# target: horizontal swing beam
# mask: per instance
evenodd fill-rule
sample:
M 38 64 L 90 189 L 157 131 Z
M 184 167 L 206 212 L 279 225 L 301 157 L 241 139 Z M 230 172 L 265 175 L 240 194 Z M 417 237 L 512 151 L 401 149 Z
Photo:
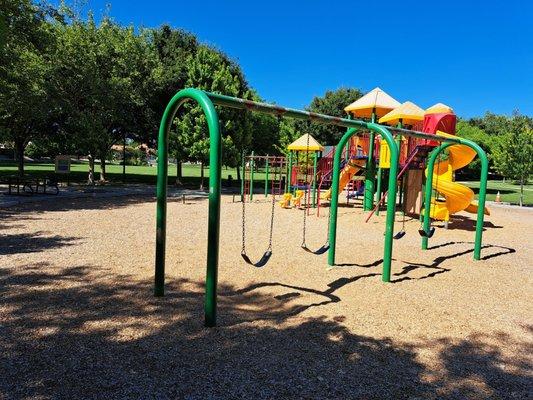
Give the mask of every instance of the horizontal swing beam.
M 312 112 L 283 107 L 278 105 L 259 102 L 213 93 L 205 92 L 215 105 L 224 106 L 239 109 L 244 109 L 269 114 L 303 120 L 307 120 L 318 123 L 349 128 L 354 128 L 367 127 L 367 122 L 358 120 L 336 117 Z M 373 124 L 389 130 L 401 132 L 402 135 L 441 142 L 449 142 L 460 143 L 460 139 L 440 137 L 432 134 L 400 128 L 395 128 L 383 125 Z

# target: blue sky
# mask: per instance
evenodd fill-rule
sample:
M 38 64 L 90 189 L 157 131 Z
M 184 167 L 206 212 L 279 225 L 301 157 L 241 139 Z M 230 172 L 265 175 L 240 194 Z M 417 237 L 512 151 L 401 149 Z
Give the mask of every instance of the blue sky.
M 203 41 L 219 48 L 238 61 L 251 85 L 268 101 L 291 107 L 303 108 L 313 97 L 342 86 L 356 87 L 366 91 L 378 86 L 400 101 L 411 100 L 425 109 L 438 101 L 451 105 L 460 116 L 469 117 L 483 114 L 487 111 L 508 114 L 518 108 L 522 114 L 533 115 L 533 1 L 466 0 L 441 2 L 419 1 L 301 1 L 274 1 L 262 2 L 237 0 L 201 1 L 143 1 L 113 0 L 110 13 L 117 22 L 147 27 L 155 27 L 165 23 L 193 32 Z M 88 6 L 98 15 L 102 13 L 108 0 L 88 0 Z

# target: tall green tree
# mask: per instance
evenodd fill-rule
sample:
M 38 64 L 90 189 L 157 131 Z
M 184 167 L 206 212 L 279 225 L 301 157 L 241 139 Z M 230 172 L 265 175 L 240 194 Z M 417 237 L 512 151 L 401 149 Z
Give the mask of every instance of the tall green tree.
M 363 95 L 359 89 L 353 88 L 343 88 L 332 91 L 327 91 L 323 96 L 314 98 L 306 109 L 311 112 L 320 113 L 340 117 L 347 117 L 344 109 L 346 106 L 358 99 Z M 336 144 L 340 139 L 344 132 L 341 128 L 330 125 L 315 124 L 307 121 L 300 121 L 296 124 L 298 132 L 309 133 L 324 145 Z
M 198 88 L 206 91 L 226 94 L 243 98 L 252 98 L 253 96 L 239 66 L 222 53 L 204 45 L 200 45 L 195 53 L 189 57 L 186 86 Z M 186 150 L 188 159 L 200 162 L 201 166 L 201 179 L 203 187 L 203 166 L 207 162 L 209 153 L 209 137 L 205 117 L 200 107 L 186 103 L 183 109 L 183 118 L 177 118 L 175 122 L 177 127 L 180 145 Z M 221 107 L 218 111 L 221 123 L 223 154 L 223 163 L 228 166 L 238 166 L 242 150 L 248 146 L 250 142 L 251 132 L 249 115 L 241 111 Z
M 149 42 L 144 35 L 135 34 L 133 27 L 124 28 L 105 17 L 100 24 L 96 24 L 91 16 L 87 21 L 74 20 L 69 24 L 55 24 L 57 47 L 53 72 L 55 96 L 61 100 L 61 118 L 63 128 L 75 142 L 79 153 L 87 155 L 89 159 L 89 183 L 94 181 L 94 159 L 99 158 L 101 167 L 100 180 L 106 180 L 106 160 L 112 145 L 122 140 L 125 131 L 132 132 L 145 126 L 139 120 L 139 116 L 146 105 L 143 87 L 149 86 L 152 72 L 157 62 Z
M 174 29 L 167 25 L 164 25 L 151 31 L 151 40 L 160 66 L 153 71 L 154 84 L 147 96 L 149 100 L 149 106 L 146 111 L 152 113 L 147 117 L 153 121 L 153 125 L 151 131 L 154 140 L 157 135 L 157 129 L 162 114 L 166 106 L 174 94 L 187 85 L 189 61 L 198 49 L 198 42 L 195 36 L 185 31 L 178 29 Z M 170 132 L 169 143 L 169 154 L 176 159 L 177 173 L 177 183 L 181 185 L 182 173 L 182 161 L 188 160 L 188 152 L 183 143 L 177 129 L 173 127 Z M 182 116 L 181 112 L 178 117 Z
M 520 185 L 520 206 L 523 206 L 523 193 L 525 184 L 533 172 L 533 120 L 525 115 L 514 114 L 507 125 L 507 132 L 500 136 L 493 153 L 495 167 L 497 171 L 507 178 L 513 179 L 518 181 Z
M 473 124 L 468 121 L 462 120 L 458 120 L 456 128 L 456 132 L 457 136 L 474 141 L 481 146 L 484 151 L 489 155 L 489 161 L 493 161 L 490 156 L 495 145 L 497 138 L 488 134 L 476 124 Z M 478 176 L 481 169 L 481 163 L 478 157 L 472 162 L 464 169 L 468 172 L 466 173 Z
M 4 140 L 12 142 L 15 148 L 18 161 L 18 170 L 21 176 L 24 172 L 24 150 L 31 139 L 39 135 L 50 133 L 51 127 L 50 111 L 53 106 L 48 95 L 48 77 L 51 66 L 50 50 L 53 45 L 53 38 L 47 18 L 51 16 L 50 9 L 35 4 L 30 0 L 11 0 L 2 2 L 2 21 L 0 33 L 4 43 L 0 48 L 0 133 Z

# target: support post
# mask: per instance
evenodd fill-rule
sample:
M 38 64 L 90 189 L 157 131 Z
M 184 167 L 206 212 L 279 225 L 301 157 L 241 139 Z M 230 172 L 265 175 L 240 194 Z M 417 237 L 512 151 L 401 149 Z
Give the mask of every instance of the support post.
M 374 158 L 375 136 L 374 132 L 370 132 L 369 139 L 369 146 L 368 157 L 366 165 L 365 181 L 365 185 L 363 205 L 363 210 L 365 211 L 372 210 L 374 206 L 373 204 L 373 200 L 375 188 L 375 165 Z M 373 109 L 371 120 L 372 123 L 375 123 L 376 115 Z
M 380 166 L 378 166 L 377 177 L 377 183 L 376 194 L 375 198 L 378 203 L 381 198 L 382 184 L 382 170 Z M 379 205 L 376 211 L 376 215 L 379 215 L 380 210 L 380 206 Z
M 398 171 L 398 149 L 391 133 L 385 128 L 376 124 L 368 123 L 367 128 L 380 134 L 387 142 L 390 148 L 391 158 L 391 169 L 389 177 L 389 183 L 390 189 L 388 193 L 388 197 L 384 247 L 382 281 L 386 282 L 390 282 L 392 255 L 393 237 L 395 214 L 396 182 L 396 178 Z M 336 149 L 334 157 L 330 211 L 329 242 L 330 246 L 328 254 L 328 264 L 332 266 L 335 265 L 336 231 L 337 226 L 339 182 L 340 174 L 340 164 L 343 146 L 350 137 L 356 134 L 356 128 L 350 128 L 341 139 Z
M 486 198 L 486 194 L 488 175 L 488 159 L 485 152 L 479 145 L 472 141 L 461 138 L 456 138 L 460 140 L 460 145 L 465 145 L 475 150 L 481 162 L 480 184 L 478 198 L 478 205 L 476 225 L 476 230 L 474 248 L 474 260 L 479 260 L 481 256 L 482 239 L 484 219 L 484 213 Z M 444 142 L 431 153 L 429 159 L 427 169 L 427 174 L 425 186 L 423 227 L 424 231 L 428 232 L 430 227 L 430 220 L 431 198 L 433 182 L 433 177 L 435 162 L 439 154 L 447 148 L 458 143 Z M 428 248 L 428 237 L 422 237 L 422 249 L 425 250 Z
M 213 104 L 205 92 L 195 89 L 184 89 L 179 92 L 171 99 L 164 112 L 159 130 L 158 143 L 157 205 L 156 226 L 156 244 L 154 294 L 158 296 L 164 296 L 166 228 L 168 161 L 168 141 L 169 131 L 176 112 L 183 102 L 190 99 L 195 100 L 201 107 L 206 117 L 210 137 L 209 178 L 209 202 L 207 252 L 207 266 L 204 313 L 206 327 L 216 326 L 217 287 L 218 269 L 218 255 L 220 224 L 221 168 L 221 139 L 218 116 Z
M 287 188 L 287 192 L 292 192 L 292 178 L 293 160 L 293 153 L 291 150 L 289 153 L 289 161 L 288 178 L 287 180 L 288 184 Z
M 314 152 L 313 169 L 313 175 L 312 194 L 312 207 L 316 209 L 316 184 L 317 166 L 318 152 Z

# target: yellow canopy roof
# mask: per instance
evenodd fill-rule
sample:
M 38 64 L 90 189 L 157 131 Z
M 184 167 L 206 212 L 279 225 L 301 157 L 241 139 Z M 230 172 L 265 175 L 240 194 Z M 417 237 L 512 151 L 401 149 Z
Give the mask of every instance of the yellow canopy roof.
M 428 114 L 448 113 L 454 113 L 453 109 L 450 107 L 442 103 L 438 103 L 426 109 L 425 113 Z
M 373 110 L 375 110 L 376 116 L 379 117 L 400 106 L 400 103 L 378 87 L 375 88 L 359 99 L 344 108 L 345 111 L 353 114 L 354 116 L 366 118 L 370 118 Z
M 288 146 L 288 150 L 295 151 L 323 151 L 324 149 L 322 145 L 313 137 L 309 134 L 304 134 Z
M 424 110 L 422 109 L 412 102 L 406 101 L 398 107 L 388 113 L 384 116 L 379 119 L 379 123 L 397 124 L 401 119 L 404 124 L 412 124 L 418 121 L 422 121 L 424 118 Z

